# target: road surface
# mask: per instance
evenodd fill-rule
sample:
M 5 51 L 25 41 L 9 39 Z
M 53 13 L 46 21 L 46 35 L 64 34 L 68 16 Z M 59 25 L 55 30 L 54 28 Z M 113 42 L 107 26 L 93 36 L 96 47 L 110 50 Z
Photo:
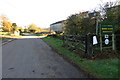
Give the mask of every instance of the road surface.
M 2 46 L 2 77 L 5 78 L 83 78 L 86 77 L 82 74 L 84 73 L 79 72 L 76 68 L 66 61 L 55 52 L 41 39 L 17 39 L 19 40 L 14 40 L 14 41 Z

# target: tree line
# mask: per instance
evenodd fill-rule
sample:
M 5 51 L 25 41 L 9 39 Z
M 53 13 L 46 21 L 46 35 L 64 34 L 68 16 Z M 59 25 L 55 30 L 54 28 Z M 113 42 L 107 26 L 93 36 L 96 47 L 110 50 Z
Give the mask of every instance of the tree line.
M 0 16 L 1 20 L 1 26 L 3 27 L 0 27 L 2 30 L 2 31 L 7 32 L 21 31 L 24 32 L 36 32 L 36 31 L 40 32 L 41 28 L 36 25 L 37 24 L 31 24 L 27 26 L 29 27 L 26 27 L 26 25 L 24 30 L 23 28 L 18 26 L 17 23 L 11 23 L 9 19 L 7 19 L 9 18 L 4 15 L 2 15 Z

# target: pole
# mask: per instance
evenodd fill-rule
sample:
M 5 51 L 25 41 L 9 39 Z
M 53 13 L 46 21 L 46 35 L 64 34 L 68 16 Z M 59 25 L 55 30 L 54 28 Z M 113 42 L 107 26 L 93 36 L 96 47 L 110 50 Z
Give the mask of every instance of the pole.
M 101 24 L 100 27 L 100 50 L 102 54 L 102 37 L 101 28 Z
M 98 33 L 98 16 L 96 16 L 96 36 Z
M 96 32 L 95 30 L 97 36 L 98 32 L 98 14 L 95 10 L 94 12 L 95 20 Z
M 116 35 L 112 34 L 112 48 L 114 52 L 115 50 L 115 38 L 114 40 L 115 36 Z
M 88 43 L 87 42 L 88 38 L 87 40 L 87 35 L 86 33 L 85 40 L 85 52 L 87 55 L 87 48 L 88 50 L 87 45 Z
M 100 33 L 100 48 L 102 54 L 102 35 Z

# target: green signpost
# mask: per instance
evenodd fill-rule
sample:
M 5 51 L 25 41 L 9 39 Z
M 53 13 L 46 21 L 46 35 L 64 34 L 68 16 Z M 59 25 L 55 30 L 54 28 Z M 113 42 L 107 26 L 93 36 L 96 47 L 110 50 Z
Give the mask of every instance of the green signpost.
M 101 24 L 101 34 L 113 34 L 114 32 L 114 25 L 110 24 Z
M 104 44 L 104 48 L 107 47 L 107 48 L 112 47 L 113 50 L 115 50 L 115 42 L 114 37 L 115 39 L 114 32 L 114 25 L 112 24 L 101 24 L 100 27 L 100 45 L 101 51 L 102 53 L 103 46 Z M 112 38 L 111 39 L 111 37 L 112 37 Z M 110 44 L 111 44 L 111 45 L 110 46 Z

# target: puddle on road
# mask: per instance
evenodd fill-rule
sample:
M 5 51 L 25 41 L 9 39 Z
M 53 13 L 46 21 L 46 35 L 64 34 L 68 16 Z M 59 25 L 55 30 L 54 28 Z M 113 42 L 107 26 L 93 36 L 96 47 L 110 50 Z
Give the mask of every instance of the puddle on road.
M 13 70 L 15 68 L 10 68 L 7 70 Z

